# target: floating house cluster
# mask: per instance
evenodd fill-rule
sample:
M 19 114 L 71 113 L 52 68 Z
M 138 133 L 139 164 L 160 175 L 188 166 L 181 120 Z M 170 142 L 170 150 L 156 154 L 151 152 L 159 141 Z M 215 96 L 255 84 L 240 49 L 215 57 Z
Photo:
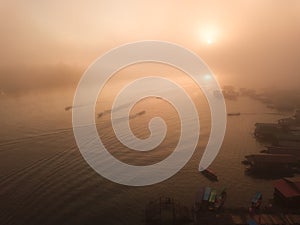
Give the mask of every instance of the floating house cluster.
M 300 110 L 297 110 L 294 117 L 280 119 L 277 123 L 259 123 L 255 124 L 255 130 L 254 135 L 259 141 L 263 141 L 269 143 L 269 146 L 266 146 L 266 149 L 262 150 L 262 154 L 254 154 L 245 156 L 243 163 L 248 165 L 247 171 L 256 173 L 260 172 L 264 172 L 275 175 L 286 175 L 290 176 L 294 173 L 299 172 L 300 163 Z
M 280 119 L 277 123 L 256 123 L 254 135 L 260 141 L 268 142 L 271 144 L 261 151 L 261 154 L 254 154 L 245 156 L 245 160 L 241 162 L 247 165 L 246 172 L 259 176 L 273 176 L 277 178 L 274 182 L 274 199 L 286 208 L 300 208 L 300 178 L 294 177 L 293 176 L 300 173 L 300 110 L 297 110 L 294 116 L 292 117 Z
M 259 176 L 271 176 L 276 175 L 273 179 L 274 193 L 274 198 L 267 204 L 262 206 L 262 194 L 258 191 L 251 200 L 248 208 L 229 209 L 224 207 L 225 202 L 227 198 L 227 193 L 225 188 L 218 190 L 208 187 L 199 188 L 195 196 L 194 205 L 190 208 L 184 206 L 170 198 L 161 198 L 157 201 L 149 203 L 146 208 L 146 224 L 152 225 L 159 224 L 185 224 L 204 225 L 204 224 L 215 225 L 300 225 L 300 177 L 292 177 L 300 171 L 300 110 L 297 110 L 293 117 L 280 119 L 277 123 L 259 123 L 255 124 L 255 130 L 254 134 L 258 141 L 263 141 L 268 144 L 260 153 L 256 154 L 246 155 L 242 162 L 246 165 L 246 173 Z M 206 177 L 212 181 L 218 181 L 218 176 L 212 171 L 207 169 L 200 172 Z M 234 99 L 239 95 L 230 87 L 223 91 L 227 98 Z M 259 98 L 259 100 L 268 102 L 261 96 L 257 95 L 250 90 L 241 90 L 241 94 Z M 228 116 L 235 116 L 240 114 L 232 113 Z

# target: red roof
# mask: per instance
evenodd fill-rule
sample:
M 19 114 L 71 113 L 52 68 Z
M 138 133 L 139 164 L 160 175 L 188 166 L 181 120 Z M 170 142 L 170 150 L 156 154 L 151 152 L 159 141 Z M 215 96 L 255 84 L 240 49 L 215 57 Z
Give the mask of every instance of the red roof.
M 286 180 L 287 182 L 292 184 L 299 192 L 300 190 L 300 177 L 293 177 L 291 178 L 284 178 L 285 182 Z
M 277 180 L 274 182 L 274 186 L 285 198 L 289 198 L 296 197 L 300 196 L 300 180 L 284 179 L 279 179 L 281 180 Z

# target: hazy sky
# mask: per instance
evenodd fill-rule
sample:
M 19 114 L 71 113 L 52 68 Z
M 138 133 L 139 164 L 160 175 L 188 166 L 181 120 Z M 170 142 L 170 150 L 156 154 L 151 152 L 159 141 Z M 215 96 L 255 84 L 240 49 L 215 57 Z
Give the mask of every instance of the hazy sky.
M 50 81 L 55 78 L 57 82 L 67 83 L 76 76 L 75 82 L 84 69 L 96 58 L 109 49 L 128 42 L 149 39 L 164 40 L 177 43 L 190 49 L 198 54 L 210 67 L 215 73 L 222 84 L 235 84 L 239 86 L 280 86 L 284 84 L 300 86 L 300 0 L 285 0 L 195 1 L 92 1 L 61 1 L 5 0 L 0 2 L 0 45 L 1 49 L 0 58 L 0 90 L 10 85 L 17 85 L 18 80 L 29 80 L 33 77 Z M 64 68 L 62 73 L 59 68 Z M 37 85 L 43 85 L 41 81 Z

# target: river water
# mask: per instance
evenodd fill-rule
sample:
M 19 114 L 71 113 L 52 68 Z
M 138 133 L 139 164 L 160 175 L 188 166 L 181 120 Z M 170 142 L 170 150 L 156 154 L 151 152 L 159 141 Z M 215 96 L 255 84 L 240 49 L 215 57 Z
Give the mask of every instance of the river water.
M 65 107 L 72 104 L 74 89 L 59 90 L 31 93 L 14 96 L 0 96 L 0 114 L 1 118 L 0 143 L 0 224 L 6 225 L 13 224 L 19 225 L 50 224 L 144 224 L 144 210 L 147 202 L 163 196 L 173 197 L 188 207 L 192 206 L 196 191 L 202 186 L 211 186 L 219 189 L 225 186 L 228 192 L 226 207 L 247 207 L 256 190 L 263 193 L 264 203 L 273 195 L 272 180 L 249 177 L 244 174 L 245 166 L 240 163 L 246 154 L 257 153 L 265 147 L 253 138 L 254 123 L 259 122 L 274 122 L 284 116 L 276 114 L 260 102 L 242 96 L 236 101 L 226 100 L 227 112 L 240 112 L 242 115 L 228 117 L 226 134 L 220 153 L 210 167 L 219 177 L 219 182 L 212 182 L 198 172 L 198 165 L 209 136 L 210 124 L 210 116 L 207 104 L 203 99 L 197 105 L 199 113 L 201 128 L 199 144 L 192 158 L 182 170 L 168 180 L 154 185 L 143 187 L 129 187 L 114 183 L 98 175 L 83 159 L 75 143 L 71 122 L 72 116 L 71 111 L 65 111 Z M 146 98 L 133 109 L 133 114 L 145 110 L 145 114 L 131 118 L 130 124 L 133 131 L 137 136 L 142 138 L 148 136 L 147 124 L 153 116 L 161 116 L 168 126 L 168 133 L 164 142 L 156 149 L 147 155 L 134 153 L 123 147 L 115 137 L 111 126 L 108 114 L 96 119 L 98 130 L 103 141 L 115 157 L 125 162 L 137 165 L 150 164 L 164 159 L 175 147 L 180 133 L 180 127 L 177 114 L 172 106 L 161 99 Z M 103 104 L 95 108 L 98 113 L 104 110 L 109 106 Z M 192 97 L 195 102 L 204 97 L 194 94 Z

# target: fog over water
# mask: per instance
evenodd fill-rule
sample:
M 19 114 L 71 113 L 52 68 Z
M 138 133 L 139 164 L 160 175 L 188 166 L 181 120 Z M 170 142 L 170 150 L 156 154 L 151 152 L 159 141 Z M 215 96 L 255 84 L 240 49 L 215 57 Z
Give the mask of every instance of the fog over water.
M 143 224 L 145 204 L 162 196 L 171 196 L 189 207 L 193 205 L 196 191 L 206 185 L 216 188 L 227 187 L 228 197 L 225 207 L 248 207 L 251 199 L 256 191 L 262 191 L 265 205 L 273 195 L 273 179 L 245 176 L 245 166 L 240 163 L 247 154 L 259 153 L 264 148 L 264 144 L 256 141 L 253 135 L 255 123 L 275 122 L 284 117 L 292 116 L 296 108 L 300 108 L 300 1 L 270 1 L 174 1 L 71 1 L 14 1 L 0 2 L 0 196 L 0 224 L 34 225 L 39 224 Z M 112 155 L 121 161 L 134 165 L 148 165 L 163 160 L 172 153 L 179 139 L 181 124 L 178 114 L 172 105 L 161 98 L 149 97 L 138 102 L 130 112 L 129 123 L 133 133 L 141 139 L 149 137 L 148 123 L 154 117 L 161 117 L 166 123 L 168 131 L 161 145 L 153 150 L 142 154 L 127 148 L 116 138 L 111 122 L 111 107 L 116 96 L 121 89 L 136 79 L 149 76 L 159 76 L 170 79 L 183 88 L 193 101 L 197 110 L 201 127 L 198 146 L 190 161 L 176 175 L 161 183 L 145 187 L 129 187 L 114 183 L 97 174 L 84 160 L 76 144 L 72 128 L 72 108 L 81 106 L 73 106 L 73 98 L 80 78 L 92 62 L 109 50 L 125 43 L 142 40 L 161 40 L 178 44 L 196 53 L 211 69 L 222 87 L 237 91 L 241 88 L 249 88 L 252 96 L 239 95 L 236 99 L 226 98 L 226 111 L 240 115 L 228 117 L 226 134 L 220 152 L 210 168 L 219 176 L 219 182 L 214 183 L 199 173 L 198 166 L 210 134 L 211 116 L 207 100 L 195 82 L 178 69 L 157 63 L 142 63 L 123 68 L 114 75 L 99 94 L 95 110 L 95 120 L 99 136 Z M 178 95 L 174 90 L 160 90 L 171 94 Z M 123 106 L 131 104 L 131 98 Z M 261 99 L 267 97 L 268 104 Z M 123 116 L 117 122 L 124 122 Z M 195 122 L 188 119 L 187 123 Z
M 300 54 L 300 2 L 295 0 L 289 1 L 228 1 L 224 2 L 216 1 L 205 2 L 201 1 L 176 2 L 168 1 L 161 2 L 153 1 L 147 3 L 138 1 L 97 1 L 87 1 L 83 2 L 63 1 L 38 2 L 29 0 L 25 2 L 21 1 L 5 1 L 1 3 L 0 26 L 1 35 L 0 40 L 0 89 L 9 90 L 31 89 L 66 84 L 73 84 L 77 82 L 80 76 L 90 63 L 109 49 L 128 42 L 153 39 L 173 42 L 183 46 L 193 51 L 203 59 L 215 73 L 222 84 L 231 84 L 239 86 L 258 87 L 296 87 L 300 82 L 300 66 L 299 62 Z

